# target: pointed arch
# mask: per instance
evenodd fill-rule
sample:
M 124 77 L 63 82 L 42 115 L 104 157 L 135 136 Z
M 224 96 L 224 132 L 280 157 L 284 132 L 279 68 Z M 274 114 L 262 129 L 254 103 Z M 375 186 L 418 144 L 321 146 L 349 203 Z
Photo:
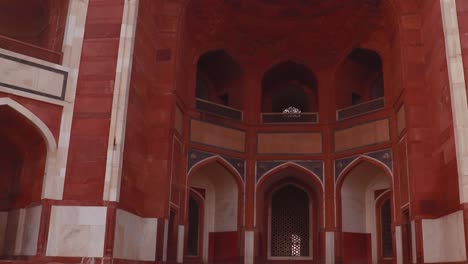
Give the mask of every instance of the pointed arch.
M 57 158 L 57 143 L 52 133 L 46 124 L 42 120 L 29 110 L 19 103 L 12 99 L 7 97 L 3 97 L 5 98 L 0 98 L 0 106 L 4 106 L 9 107 L 14 110 L 22 116 L 32 124 L 38 130 L 47 146 L 47 150 L 45 168 L 42 186 L 42 198 L 52 198 L 56 199 L 60 197 L 53 197 L 49 194 L 56 191 L 58 187 L 61 194 L 63 191 L 63 185 L 59 184 L 60 180 L 58 177 L 59 175 L 55 173 L 55 165 Z
M 324 243 L 322 237 L 318 234 L 325 222 L 324 217 L 325 213 L 323 184 L 315 173 L 293 162 L 287 162 L 277 166 L 270 170 L 260 178 L 255 188 L 254 209 L 254 222 L 260 233 L 262 238 L 262 252 L 264 252 L 260 258 L 265 261 L 276 259 L 271 254 L 271 213 L 270 215 L 272 205 L 271 200 L 272 194 L 277 190 L 289 185 L 299 188 L 306 192 L 309 198 L 310 213 L 309 224 L 310 232 L 309 236 L 311 248 L 310 255 L 303 259 L 318 258 L 319 249 L 318 245 Z
M 395 213 L 393 189 L 394 189 L 392 172 L 385 164 L 369 156 L 359 156 L 346 166 L 337 178 L 335 182 L 335 224 L 338 230 L 340 230 L 339 246 L 342 256 L 351 254 L 346 245 L 352 241 L 359 241 L 369 234 L 370 247 L 365 250 L 366 259 L 374 261 L 378 258 L 377 232 L 375 205 L 376 199 L 382 196 L 374 197 L 376 188 L 389 188 L 383 193 L 390 196 L 392 215 L 392 223 L 395 219 Z M 353 206 L 349 206 L 348 201 L 353 201 Z M 353 214 L 349 214 L 349 210 L 353 210 Z M 371 194 L 373 200 L 368 200 Z M 355 257 L 362 258 L 363 254 Z M 353 216 L 352 218 L 344 217 L 345 216 Z M 348 234 L 354 234 L 352 237 Z
M 319 185 L 322 186 L 322 192 L 323 190 L 323 183 L 318 175 L 304 167 L 294 162 L 288 161 L 273 168 L 268 171 L 263 175 L 258 180 L 256 184 L 256 190 L 260 186 L 271 177 L 277 173 L 284 170 L 288 169 L 296 170 L 297 172 L 306 174 L 310 176 L 315 179 L 317 184 L 321 184 Z
M 389 167 L 387 165 L 380 161 L 374 158 L 368 156 L 362 155 L 355 159 L 344 168 L 336 178 L 335 181 L 335 187 L 337 190 L 339 185 L 340 187 L 346 175 L 348 175 L 354 168 L 358 167 L 361 163 L 366 162 L 376 166 L 384 171 L 386 175 L 390 178 L 391 182 L 393 178 L 393 173 Z
M 47 144 L 48 150 L 54 150 L 58 147 L 55 139 L 52 133 L 45 123 L 42 120 L 29 110 L 11 98 L 6 97 L 4 98 L 0 98 L 0 106 L 7 106 L 13 109 L 20 114 L 25 118 L 31 122 L 39 131 Z
M 226 244 L 220 240 L 219 234 L 224 233 L 229 236 L 235 234 L 237 241 L 230 241 L 239 245 L 240 241 L 237 235 L 244 224 L 245 196 L 243 181 L 240 174 L 230 163 L 220 156 L 216 155 L 204 159 L 198 162 L 187 172 L 186 183 L 186 196 L 184 201 L 185 223 L 187 223 L 188 213 L 189 193 L 192 187 L 202 188 L 206 190 L 206 195 L 203 201 L 205 210 L 203 224 L 203 251 L 201 257 L 202 261 L 208 261 L 208 256 L 213 256 L 213 258 L 219 258 L 219 252 L 216 252 L 208 246 L 209 236 L 214 235 L 214 239 L 224 245 L 220 247 L 226 248 Z M 222 204 L 222 210 L 218 204 Z M 184 255 L 184 258 L 191 257 Z
M 239 191 L 243 191 L 244 183 L 242 175 L 225 159 L 219 155 L 215 155 L 204 159 L 199 161 L 192 166 L 188 171 L 187 174 L 187 184 L 190 177 L 190 176 L 200 169 L 212 163 L 217 163 L 223 167 L 234 177 L 237 184 L 238 184 L 239 190 Z

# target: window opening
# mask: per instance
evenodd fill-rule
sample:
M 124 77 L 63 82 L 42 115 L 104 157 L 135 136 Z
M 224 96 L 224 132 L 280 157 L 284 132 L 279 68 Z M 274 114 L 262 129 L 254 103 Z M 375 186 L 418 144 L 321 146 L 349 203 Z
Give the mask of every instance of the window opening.
M 302 190 L 291 185 L 289 185 L 273 193 L 271 201 L 271 257 L 305 257 L 310 256 L 309 235 L 310 235 L 309 212 L 309 200 L 307 194 Z

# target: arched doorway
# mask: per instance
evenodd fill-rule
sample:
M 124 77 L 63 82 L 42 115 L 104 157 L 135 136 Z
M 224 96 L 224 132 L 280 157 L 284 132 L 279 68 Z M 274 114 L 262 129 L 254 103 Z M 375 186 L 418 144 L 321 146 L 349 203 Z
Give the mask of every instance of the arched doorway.
M 337 223 L 342 232 L 341 241 L 343 263 L 392 263 L 395 255 L 393 245 L 393 237 L 392 233 L 393 215 L 392 186 L 390 173 L 382 166 L 370 161 L 364 160 L 360 160 L 343 173 L 338 180 L 337 187 Z
M 320 239 L 319 231 L 323 225 L 322 185 L 316 176 L 301 167 L 289 164 L 273 170 L 261 178 L 257 186 L 256 195 L 256 225 L 257 233 L 258 262 L 263 263 L 300 262 L 316 263 L 323 255 L 321 251 L 323 243 Z
M 0 259 L 12 259 L 19 255 L 26 256 L 36 255 L 38 232 L 40 222 L 41 206 L 37 204 L 41 201 L 48 149 L 48 144 L 40 129 L 24 115 L 8 104 L 2 104 L 0 108 L 0 124 L 8 124 L 0 126 Z
M 236 262 L 240 255 L 240 243 L 239 228 L 242 224 L 243 185 L 239 177 L 225 162 L 216 159 L 195 167 L 188 177 L 188 187 L 190 189 L 187 201 L 186 222 L 187 223 L 185 255 L 185 262 L 198 263 L 207 263 Z
M 299 186 L 292 184 L 287 184 L 270 193 L 268 223 L 269 228 L 268 239 L 268 257 L 272 259 L 276 258 L 280 259 L 285 257 L 290 258 L 310 258 L 312 255 L 312 244 L 311 220 L 313 217 L 311 208 L 312 206 L 308 193 Z

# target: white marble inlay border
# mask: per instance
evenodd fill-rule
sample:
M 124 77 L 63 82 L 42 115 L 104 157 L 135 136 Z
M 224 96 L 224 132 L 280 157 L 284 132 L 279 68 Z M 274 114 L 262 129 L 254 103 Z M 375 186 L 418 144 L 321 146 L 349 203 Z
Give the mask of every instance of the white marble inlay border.
M 460 202 L 464 203 L 468 202 L 468 113 L 468 109 L 466 87 L 459 31 L 457 9 L 455 0 L 440 0 L 442 18 L 445 41 L 446 55 L 448 71 L 452 110 L 455 139 L 455 144 L 459 182 Z
M 76 95 L 77 81 L 79 70 L 86 18 L 89 0 L 70 0 L 64 37 L 64 41 L 62 49 L 63 53 L 63 66 L 69 68 L 65 98 L 66 103 L 63 108 L 61 120 L 60 132 L 59 136 L 56 161 L 53 172 L 54 185 L 48 185 L 43 191 L 42 198 L 62 200 L 63 196 L 65 177 L 67 164 L 73 114 L 75 95 Z
M 121 176 L 122 160 L 124 147 L 128 100 L 134 45 L 139 0 L 126 0 L 124 6 L 122 24 L 121 29 L 115 81 L 112 108 L 110 130 L 108 144 L 103 200 L 112 201 L 119 201 L 120 192 Z

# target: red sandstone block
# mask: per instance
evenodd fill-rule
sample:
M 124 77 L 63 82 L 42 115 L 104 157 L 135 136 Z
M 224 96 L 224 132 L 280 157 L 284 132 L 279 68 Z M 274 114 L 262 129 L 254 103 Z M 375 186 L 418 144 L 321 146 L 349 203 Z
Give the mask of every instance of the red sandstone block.
M 91 1 L 88 8 L 87 18 L 87 22 L 95 23 L 98 22 L 107 22 L 114 23 L 118 22 L 122 20 L 123 12 L 123 0 L 113 0 L 107 2 L 105 1 L 98 1 L 101 3 Z
M 87 80 L 81 79 L 79 88 L 77 91 L 77 96 L 79 97 L 82 95 L 107 95 L 111 96 L 113 95 L 114 83 L 112 80 Z
M 103 183 L 88 183 L 74 184 L 68 183 L 68 175 L 65 185 L 64 195 L 64 199 L 76 200 L 95 201 L 102 201 Z M 104 182 L 104 179 L 101 180 Z
M 76 100 L 75 107 L 75 112 L 90 113 L 107 113 L 109 114 L 112 110 L 112 97 L 107 95 L 108 96 L 102 96 L 98 97 L 98 95 L 94 95 L 92 96 L 81 96 Z
M 96 24 L 86 25 L 84 36 L 85 39 L 93 39 L 112 38 L 119 38 L 120 36 L 121 25 L 120 23 L 112 24 L 106 24 L 102 23 L 104 24 Z
M 97 75 L 101 79 L 111 78 L 113 81 L 115 77 L 116 65 L 116 58 L 108 59 L 110 58 L 99 58 L 95 57 L 91 58 L 83 59 L 80 68 L 80 76 L 79 80 L 86 78 L 90 78 L 86 75 Z M 77 84 L 80 86 L 80 83 Z M 96 78 L 93 79 L 96 80 Z
M 82 58 L 95 57 L 115 57 L 114 59 L 118 56 L 119 41 L 115 39 L 100 39 L 98 40 L 87 40 L 83 42 L 82 54 Z
M 456 0 L 457 11 L 468 11 L 468 2 L 465 0 Z
M 72 129 L 72 136 L 78 136 L 101 137 L 108 137 L 107 133 L 108 133 L 110 123 L 110 119 L 106 118 L 74 118 Z

